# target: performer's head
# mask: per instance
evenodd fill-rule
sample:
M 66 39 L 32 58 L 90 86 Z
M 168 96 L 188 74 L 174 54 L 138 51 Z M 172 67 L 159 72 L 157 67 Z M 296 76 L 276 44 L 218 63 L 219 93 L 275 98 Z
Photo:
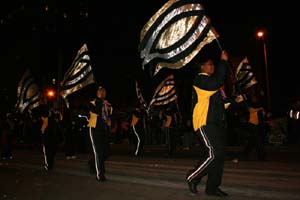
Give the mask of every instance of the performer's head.
M 200 62 L 199 68 L 200 66 L 200 72 L 202 73 L 206 73 L 210 75 L 214 73 L 215 67 L 213 62 L 212 59 L 209 59 L 205 61 L 201 63 Z
M 213 51 L 211 47 L 205 47 L 207 48 L 203 48 L 202 51 L 197 54 L 193 60 L 194 65 L 197 72 L 198 73 L 206 73 L 210 75 L 214 73 L 215 68 L 214 64 L 216 61 L 216 54 L 214 50 Z
M 105 99 L 106 97 L 106 89 L 104 87 L 100 86 L 99 86 L 96 93 L 96 96 L 99 98 Z

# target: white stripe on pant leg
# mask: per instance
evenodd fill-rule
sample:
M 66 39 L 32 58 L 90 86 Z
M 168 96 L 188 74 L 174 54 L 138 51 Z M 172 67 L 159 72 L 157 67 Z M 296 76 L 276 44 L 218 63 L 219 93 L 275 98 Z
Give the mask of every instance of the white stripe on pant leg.
M 99 177 L 100 173 L 98 169 L 98 162 L 99 164 L 98 156 L 97 154 L 95 145 L 94 140 L 92 135 L 92 131 L 90 126 L 89 131 L 89 133 L 90 137 L 93 150 L 94 154 L 95 163 L 96 173 L 97 173 L 96 176 L 98 179 L 101 178 Z
M 137 145 L 135 153 L 135 155 L 137 155 L 139 150 L 140 140 L 139 136 L 135 129 L 135 126 L 132 126 L 135 136 L 136 135 L 138 142 L 137 140 Z
M 209 141 L 205 134 L 203 129 L 201 128 L 199 128 L 200 135 L 201 135 L 203 139 L 205 144 L 209 151 L 209 155 L 207 159 L 191 174 L 188 176 L 187 180 L 190 181 L 194 178 L 206 168 L 204 167 L 207 167 L 214 158 L 214 156 L 213 147 L 211 146 Z
M 48 168 L 48 165 L 47 158 L 45 145 L 42 145 L 43 152 L 44 156 L 44 161 L 47 168 Z

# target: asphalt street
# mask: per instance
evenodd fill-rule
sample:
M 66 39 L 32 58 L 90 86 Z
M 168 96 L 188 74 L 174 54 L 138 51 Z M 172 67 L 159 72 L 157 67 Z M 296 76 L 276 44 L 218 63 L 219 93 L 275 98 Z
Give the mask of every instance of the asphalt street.
M 0 199 L 7 200 L 54 200 L 77 200 L 120 199 L 124 200 L 147 199 L 170 199 L 174 200 L 197 199 L 216 199 L 215 197 L 211 197 L 204 194 L 205 186 L 205 178 L 198 187 L 199 194 L 194 195 L 189 192 L 185 179 L 186 171 L 195 165 L 197 161 L 196 155 L 198 150 L 183 151 L 181 150 L 172 158 L 166 157 L 164 147 L 154 146 L 146 147 L 143 157 L 135 158 L 130 154 L 132 149 L 128 146 L 124 145 L 113 145 L 110 157 L 106 163 L 108 182 L 97 182 L 94 176 L 89 173 L 87 163 L 92 154 L 89 153 L 79 154 L 77 158 L 73 160 L 67 160 L 62 152 L 58 152 L 56 158 L 55 167 L 52 172 L 47 172 L 42 169 L 43 161 L 42 152 L 37 149 L 15 149 L 13 160 L 3 161 L 0 162 Z M 242 160 L 238 162 L 233 162 L 229 156 L 225 163 L 224 174 L 222 189 L 231 195 L 225 199 L 247 200 L 254 199 L 263 200 L 300 199 L 300 164 L 299 159 L 293 159 L 299 152 L 292 152 L 285 149 L 274 151 L 269 150 L 269 159 L 265 161 L 249 160 Z M 232 154 L 235 150 L 227 148 Z

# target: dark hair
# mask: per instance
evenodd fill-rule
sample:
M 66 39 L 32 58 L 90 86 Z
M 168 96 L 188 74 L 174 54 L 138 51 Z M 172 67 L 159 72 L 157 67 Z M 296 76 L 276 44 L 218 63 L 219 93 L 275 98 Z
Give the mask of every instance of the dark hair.
M 200 66 L 204 63 L 211 59 L 213 62 L 214 63 L 218 62 L 219 60 L 220 55 L 220 51 L 218 45 L 215 43 L 211 43 L 206 45 L 205 45 L 197 55 L 193 58 L 192 63 L 196 66 Z
M 99 86 L 97 90 L 105 90 L 106 92 L 106 90 L 103 86 Z

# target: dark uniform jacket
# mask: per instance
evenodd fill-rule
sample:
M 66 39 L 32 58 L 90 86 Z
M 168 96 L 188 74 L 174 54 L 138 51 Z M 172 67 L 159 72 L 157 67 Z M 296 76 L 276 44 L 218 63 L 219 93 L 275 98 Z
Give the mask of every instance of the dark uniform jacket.
M 103 131 L 107 131 L 108 128 L 107 123 L 107 119 L 108 121 L 112 111 L 112 109 L 109 103 L 105 100 L 99 98 L 95 98 L 94 100 L 90 102 L 89 107 L 89 112 L 90 110 L 89 116 L 90 114 L 89 122 L 88 126 L 96 129 L 102 132 Z M 107 112 L 109 113 L 104 113 Z
M 204 73 L 200 73 L 195 76 L 193 86 L 192 109 L 193 107 L 193 122 L 194 130 L 198 129 L 202 126 L 208 124 L 213 124 L 222 125 L 225 121 L 225 110 L 224 101 L 222 96 L 219 90 L 224 83 L 225 77 L 227 70 L 228 66 L 226 61 L 221 60 L 219 66 L 215 67 L 215 72 L 212 76 Z

